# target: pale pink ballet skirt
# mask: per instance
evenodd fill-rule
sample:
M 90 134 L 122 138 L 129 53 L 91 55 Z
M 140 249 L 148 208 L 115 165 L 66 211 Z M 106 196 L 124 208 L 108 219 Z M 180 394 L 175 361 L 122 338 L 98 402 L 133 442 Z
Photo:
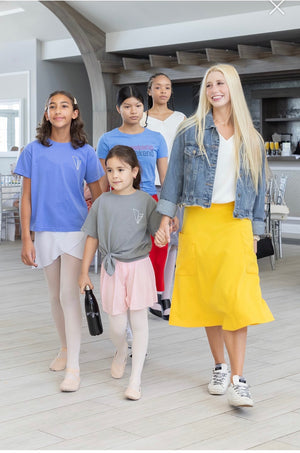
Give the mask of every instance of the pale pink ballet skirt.
M 157 301 L 157 294 L 154 271 L 149 257 L 131 262 L 127 262 L 115 261 L 115 273 L 111 276 L 107 273 L 102 264 L 100 279 L 100 291 L 103 310 L 110 315 L 117 315 L 126 312 L 128 309 L 133 310 L 140 310 L 154 305 Z

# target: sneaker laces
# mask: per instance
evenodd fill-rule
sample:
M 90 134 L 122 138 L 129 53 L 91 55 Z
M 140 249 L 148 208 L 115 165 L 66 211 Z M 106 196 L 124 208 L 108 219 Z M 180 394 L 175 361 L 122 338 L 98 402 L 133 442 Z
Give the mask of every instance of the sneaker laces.
M 233 388 L 237 394 L 241 397 L 251 398 L 251 397 L 248 385 L 247 384 L 245 385 L 233 385 Z
M 227 376 L 227 373 L 223 373 L 218 371 L 213 370 L 212 383 L 214 385 L 223 385 L 225 380 Z

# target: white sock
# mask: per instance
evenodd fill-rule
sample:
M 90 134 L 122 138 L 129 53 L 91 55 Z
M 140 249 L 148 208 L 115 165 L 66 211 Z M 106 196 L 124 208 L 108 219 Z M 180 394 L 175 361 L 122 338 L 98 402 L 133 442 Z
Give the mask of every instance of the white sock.
M 161 305 L 157 302 L 158 303 L 155 303 L 150 307 L 156 310 L 161 311 Z M 162 292 L 157 292 L 158 295 L 162 296 Z

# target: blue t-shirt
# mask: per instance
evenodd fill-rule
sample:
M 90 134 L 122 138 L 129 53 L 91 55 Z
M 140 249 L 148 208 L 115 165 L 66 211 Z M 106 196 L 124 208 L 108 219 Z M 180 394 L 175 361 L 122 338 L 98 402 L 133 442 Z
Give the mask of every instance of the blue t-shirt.
M 155 174 L 156 162 L 158 158 L 168 157 L 168 149 L 164 138 L 160 133 L 145 129 L 142 133 L 134 134 L 128 134 L 121 132 L 120 132 L 118 128 L 104 134 L 102 136 L 99 140 L 97 147 L 97 154 L 100 159 L 105 159 L 110 149 L 117 145 L 123 145 L 132 147 L 135 151 L 142 169 L 141 176 L 141 190 L 151 195 L 156 194 L 155 179 Z
M 35 231 L 54 231 L 59 232 L 80 231 L 88 212 L 84 196 L 84 179 L 88 184 L 97 181 L 104 173 L 94 150 L 89 144 L 75 150 L 70 143 L 62 143 L 49 140 L 51 147 L 45 147 L 37 141 L 30 142 L 21 154 L 16 165 L 15 173 L 31 179 L 31 215 L 30 230 Z

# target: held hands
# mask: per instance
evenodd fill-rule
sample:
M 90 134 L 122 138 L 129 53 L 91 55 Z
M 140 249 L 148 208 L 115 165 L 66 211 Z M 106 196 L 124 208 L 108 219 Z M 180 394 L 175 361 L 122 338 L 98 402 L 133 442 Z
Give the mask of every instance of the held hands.
M 173 230 L 173 224 L 174 226 L 172 219 L 166 216 L 163 216 L 161 221 L 160 226 L 156 233 L 154 238 L 154 242 L 156 246 L 161 247 L 165 246 L 169 241 L 170 243 L 170 234 Z
M 155 234 L 154 241 L 154 242 L 156 246 L 161 247 L 165 246 L 168 242 L 167 238 L 166 240 L 166 235 L 163 229 L 159 228 Z
M 87 284 L 92 290 L 94 287 L 94 286 L 91 281 L 88 275 L 89 274 L 85 274 L 81 273 L 79 277 L 78 283 L 80 288 L 80 293 L 83 294 L 86 286 Z

